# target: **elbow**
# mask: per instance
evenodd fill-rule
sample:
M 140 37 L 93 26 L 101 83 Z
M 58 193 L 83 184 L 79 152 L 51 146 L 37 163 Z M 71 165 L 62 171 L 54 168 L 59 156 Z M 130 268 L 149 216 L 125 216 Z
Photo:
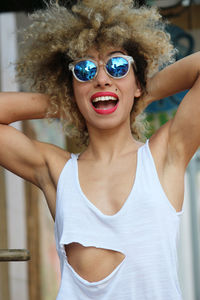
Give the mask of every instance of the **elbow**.
M 17 117 L 15 112 L 13 112 L 8 108 L 5 109 L 5 107 L 2 107 L 2 109 L 0 109 L 0 124 L 6 125 L 10 125 L 12 123 L 17 121 L 17 120 L 16 116 Z
M 10 125 L 10 124 L 14 122 L 12 120 L 8 120 L 10 119 L 6 117 L 6 118 L 0 115 L 0 125 Z

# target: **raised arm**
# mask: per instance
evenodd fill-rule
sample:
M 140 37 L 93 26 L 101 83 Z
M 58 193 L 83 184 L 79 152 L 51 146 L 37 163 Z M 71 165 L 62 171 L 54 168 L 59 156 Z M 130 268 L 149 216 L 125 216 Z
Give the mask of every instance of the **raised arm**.
M 21 120 L 34 119 L 41 119 L 45 117 L 48 106 L 48 96 L 40 94 L 8 92 L 4 93 L 0 93 L 0 165 L 23 178 L 28 180 L 38 186 L 39 186 L 38 175 L 41 170 L 45 168 L 45 159 L 40 148 L 40 143 L 31 140 L 21 132 L 9 125 L 10 123 Z
M 148 80 L 147 85 L 147 92 L 146 99 L 148 103 L 164 98 L 184 90 L 191 89 L 195 83 L 200 73 L 200 52 L 191 55 L 184 58 L 165 68 L 161 71 Z
M 10 92 L 1 92 L 0 95 L 0 123 L 3 124 L 7 124 L 7 125 L 16 121 L 22 120 L 35 119 L 40 119 L 44 118 L 49 104 L 48 97 L 49 96 L 41 94 L 35 93 Z
M 179 107 L 175 116 L 171 122 L 166 136 L 167 142 L 167 150 L 171 160 L 172 156 L 174 161 L 180 162 L 186 167 L 188 163 L 200 145 L 200 52 L 198 52 L 174 63 L 163 70 L 150 79 L 147 85 L 147 89 L 148 93 L 146 97 L 148 103 L 171 95 L 184 90 L 189 89 L 189 91 L 184 98 L 179 106 Z

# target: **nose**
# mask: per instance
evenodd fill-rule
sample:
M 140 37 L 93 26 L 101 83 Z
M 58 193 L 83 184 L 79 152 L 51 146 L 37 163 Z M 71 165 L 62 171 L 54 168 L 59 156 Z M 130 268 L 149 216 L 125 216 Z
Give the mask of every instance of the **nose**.
M 103 65 L 100 65 L 99 68 L 98 73 L 94 81 L 95 87 L 99 87 L 110 86 L 112 85 L 112 80 L 111 78 L 106 72 Z

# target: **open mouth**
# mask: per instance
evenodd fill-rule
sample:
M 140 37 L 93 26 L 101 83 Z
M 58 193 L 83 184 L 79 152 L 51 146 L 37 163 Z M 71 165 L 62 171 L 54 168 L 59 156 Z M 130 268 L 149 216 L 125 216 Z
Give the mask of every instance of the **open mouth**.
M 98 97 L 92 100 L 92 105 L 95 109 L 100 110 L 109 110 L 116 107 L 118 102 L 119 102 L 118 98 L 111 96 L 100 96 L 102 97 Z

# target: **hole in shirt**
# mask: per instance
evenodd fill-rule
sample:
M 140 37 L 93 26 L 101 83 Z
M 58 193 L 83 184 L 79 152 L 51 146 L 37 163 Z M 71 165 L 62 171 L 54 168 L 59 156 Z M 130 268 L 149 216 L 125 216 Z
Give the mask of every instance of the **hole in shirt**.
M 81 277 L 86 280 L 90 282 L 96 282 L 104 279 L 114 272 L 114 271 L 122 262 L 125 258 L 125 255 L 123 253 L 113 250 L 101 248 L 91 247 L 86 247 L 78 243 L 74 242 L 64 246 L 68 262 L 75 272 Z

